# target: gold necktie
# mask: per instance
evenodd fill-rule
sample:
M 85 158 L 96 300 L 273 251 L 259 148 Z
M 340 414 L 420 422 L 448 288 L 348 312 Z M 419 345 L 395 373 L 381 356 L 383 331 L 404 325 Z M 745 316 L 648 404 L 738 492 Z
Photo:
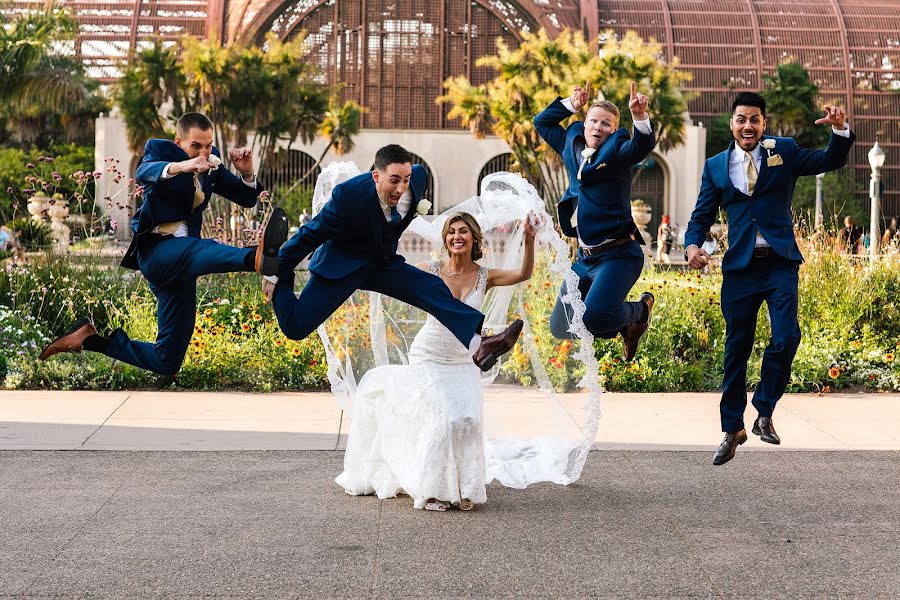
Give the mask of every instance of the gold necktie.
M 194 173 L 194 179 L 195 189 L 194 198 L 192 206 L 192 212 L 206 199 L 197 173 Z M 184 221 L 178 221 L 158 225 L 158 232 L 165 235 L 173 235 Z
M 747 186 L 747 194 L 752 195 L 758 178 L 758 174 L 754 159 L 751 153 L 745 151 L 748 162 L 746 170 Z

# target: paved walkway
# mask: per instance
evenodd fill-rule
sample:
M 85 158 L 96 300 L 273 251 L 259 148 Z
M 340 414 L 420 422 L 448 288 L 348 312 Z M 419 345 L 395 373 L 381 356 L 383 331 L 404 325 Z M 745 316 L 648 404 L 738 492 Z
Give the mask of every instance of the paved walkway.
M 329 393 L 256 394 L 173 392 L 31 392 L 0 391 L 0 449 L 159 450 L 341 450 L 349 425 Z M 900 450 L 900 394 L 787 395 L 779 404 L 775 416 L 776 427 L 784 442 L 779 448 L 764 444 L 753 436 L 740 450 Z M 718 413 L 718 393 L 677 394 L 604 394 L 600 402 L 603 412 L 595 448 L 603 449 L 710 450 L 721 441 Z M 494 386 L 486 395 L 486 409 L 506 420 L 522 419 L 533 397 L 519 387 Z M 584 395 L 562 395 L 564 405 L 570 409 L 584 403 Z M 748 425 L 756 412 L 748 410 Z
M 900 598 L 900 395 L 790 396 L 781 404 L 775 419 L 785 444 L 779 449 L 750 440 L 727 466 L 712 467 L 710 451 L 719 440 L 715 394 L 606 395 L 597 451 L 590 453 L 580 481 L 566 487 L 542 483 L 520 491 L 490 484 L 487 503 L 470 513 L 415 511 L 409 498 L 348 497 L 333 481 L 342 466 L 341 439 L 346 427 L 329 394 L 57 393 L 0 391 L 0 598 L 142 599 L 426 598 Z M 486 399 L 512 418 L 529 398 L 508 388 Z

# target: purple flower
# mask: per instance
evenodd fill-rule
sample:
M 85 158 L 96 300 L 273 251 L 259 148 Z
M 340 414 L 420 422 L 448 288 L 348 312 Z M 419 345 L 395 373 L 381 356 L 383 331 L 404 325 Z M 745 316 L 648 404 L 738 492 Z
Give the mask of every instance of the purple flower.
M 32 163 L 27 163 L 26 166 L 27 169 L 34 169 L 35 167 L 36 166 Z

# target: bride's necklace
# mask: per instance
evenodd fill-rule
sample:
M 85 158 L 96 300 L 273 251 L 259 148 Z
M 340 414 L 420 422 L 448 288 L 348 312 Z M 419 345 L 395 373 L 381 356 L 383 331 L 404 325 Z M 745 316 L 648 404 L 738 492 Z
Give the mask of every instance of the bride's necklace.
M 448 266 L 444 271 L 445 274 L 450 277 L 454 277 L 461 274 L 465 273 L 465 268 L 463 267 L 460 271 L 454 272 L 450 271 Z

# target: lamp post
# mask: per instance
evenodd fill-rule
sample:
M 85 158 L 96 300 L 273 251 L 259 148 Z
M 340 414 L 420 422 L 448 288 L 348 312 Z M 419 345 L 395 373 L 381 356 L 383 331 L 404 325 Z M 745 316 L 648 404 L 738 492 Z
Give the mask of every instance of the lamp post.
M 815 229 L 817 232 L 823 221 L 823 182 L 825 174 L 823 173 L 816 174 L 815 216 Z
M 870 258 L 874 259 L 878 257 L 880 238 L 880 188 L 881 170 L 885 161 L 885 154 L 877 140 L 868 153 L 868 158 L 871 169 L 870 192 L 871 205 L 870 226 L 870 239 L 869 248 Z

